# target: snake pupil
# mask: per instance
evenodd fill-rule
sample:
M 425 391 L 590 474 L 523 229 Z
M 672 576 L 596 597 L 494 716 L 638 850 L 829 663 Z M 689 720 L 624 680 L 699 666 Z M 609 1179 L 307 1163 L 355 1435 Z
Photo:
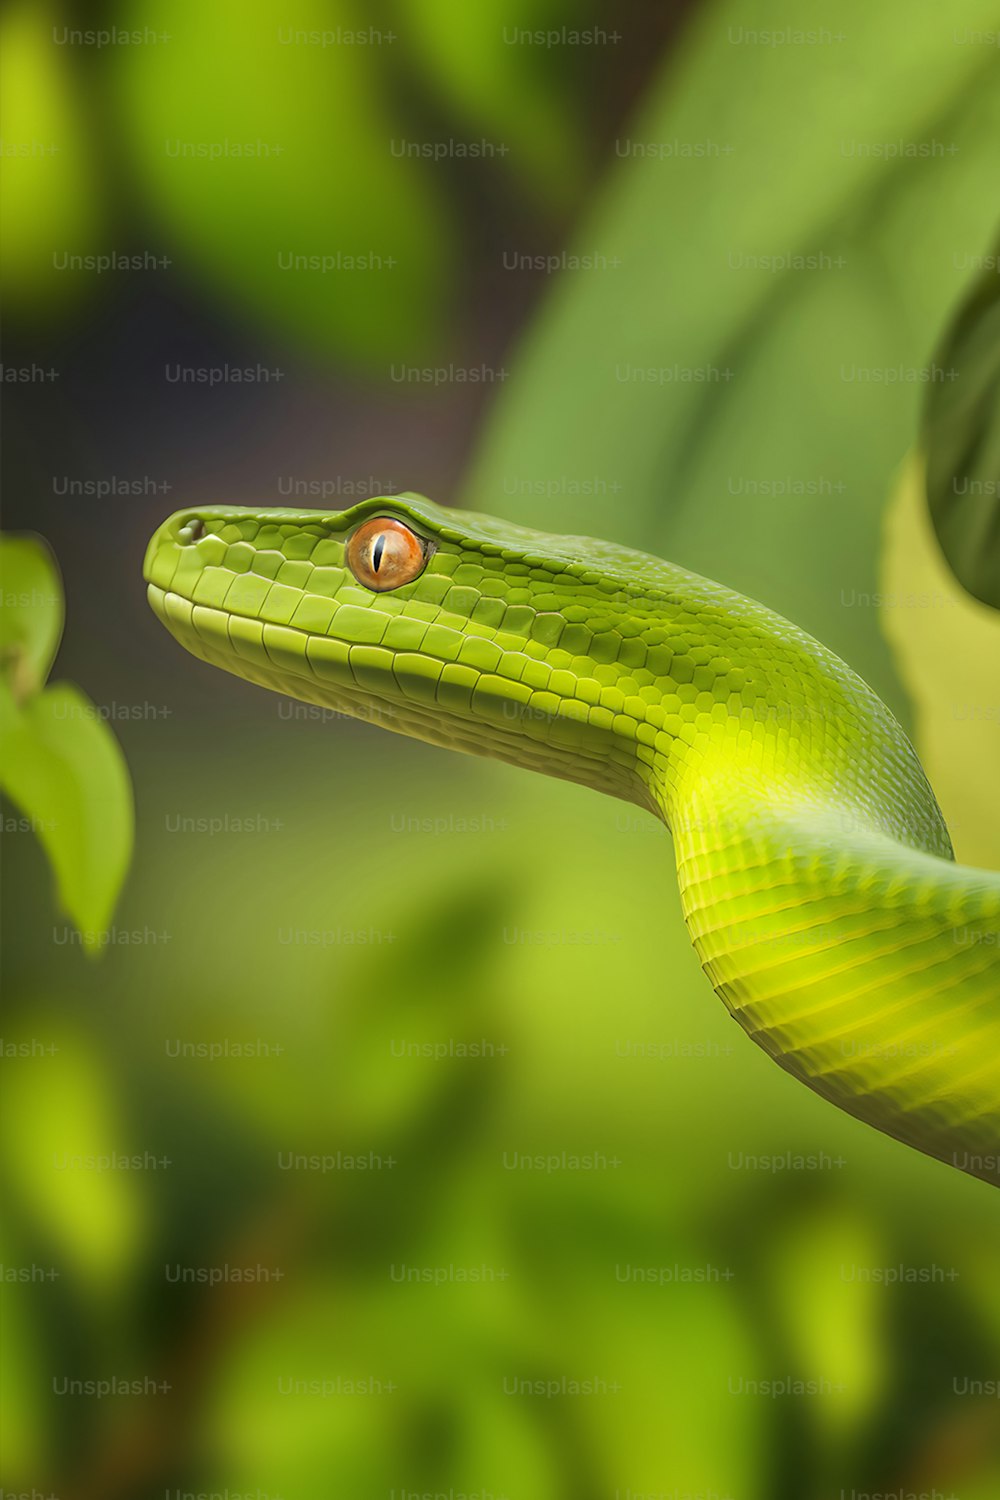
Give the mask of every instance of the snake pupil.
M 380 534 L 377 538 L 374 545 L 372 554 L 373 566 L 373 571 L 378 572 L 385 545 L 385 539 L 384 534 Z

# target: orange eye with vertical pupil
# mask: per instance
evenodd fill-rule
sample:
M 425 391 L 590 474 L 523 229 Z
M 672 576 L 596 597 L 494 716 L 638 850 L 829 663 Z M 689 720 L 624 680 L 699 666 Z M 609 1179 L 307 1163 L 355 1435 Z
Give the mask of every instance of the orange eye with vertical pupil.
M 429 551 L 427 543 L 401 522 L 392 518 L 382 517 L 364 522 L 349 538 L 345 550 L 346 560 L 356 579 L 368 589 L 380 592 L 400 587 L 416 578 L 425 567 Z

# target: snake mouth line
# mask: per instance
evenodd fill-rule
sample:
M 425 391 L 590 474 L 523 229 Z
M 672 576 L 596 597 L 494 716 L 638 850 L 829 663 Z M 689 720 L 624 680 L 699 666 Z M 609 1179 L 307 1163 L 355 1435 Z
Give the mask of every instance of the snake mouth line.
M 146 584 L 148 600 L 156 615 L 176 637 L 184 632 L 183 644 L 189 648 L 191 633 L 195 639 L 217 650 L 225 641 L 237 656 L 241 656 L 240 643 L 232 638 L 229 627 L 231 621 L 240 620 L 260 629 L 262 636 L 265 631 L 296 637 L 304 642 L 328 638 L 301 628 L 261 620 L 251 613 L 201 604 L 186 595 L 150 582 Z M 284 659 L 271 662 L 277 671 L 297 671 L 296 663 Z
M 641 774 L 632 747 L 608 733 L 589 746 L 580 743 L 577 719 L 540 711 L 495 690 L 497 682 L 514 694 L 519 685 L 470 667 L 464 669 L 470 680 L 451 702 L 441 701 L 437 677 L 399 667 L 400 660 L 416 653 L 347 644 L 334 638 L 294 627 L 263 622 L 250 615 L 199 604 L 182 595 L 148 583 L 148 598 L 153 611 L 179 643 L 197 658 L 272 691 L 442 747 L 477 755 L 485 753 L 507 762 L 592 786 L 662 817 L 656 797 Z M 451 665 L 427 654 L 420 658 L 425 664 Z M 363 654 L 378 652 L 378 665 Z
M 308 655 L 308 643 L 330 639 L 295 627 L 266 624 L 247 614 L 195 604 L 183 595 L 148 584 L 148 597 L 155 614 L 184 648 L 209 665 L 219 667 L 254 684 L 312 704 L 329 712 L 398 730 L 405 727 L 398 722 L 398 701 L 387 688 L 395 677 L 384 678 L 381 693 L 359 687 L 350 673 L 348 653 L 336 674 L 320 676 Z M 464 748 L 453 735 L 446 735 L 441 708 L 421 712 L 418 704 L 408 705 L 406 733 L 415 733 L 421 721 L 427 730 L 436 729 L 432 742 Z M 233 621 L 244 621 L 249 628 L 244 639 L 233 633 Z

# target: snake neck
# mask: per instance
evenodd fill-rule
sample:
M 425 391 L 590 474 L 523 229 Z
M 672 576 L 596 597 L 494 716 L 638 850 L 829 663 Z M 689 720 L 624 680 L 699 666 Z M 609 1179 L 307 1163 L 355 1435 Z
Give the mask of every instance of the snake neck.
M 802 815 L 834 841 L 849 842 L 854 836 L 883 838 L 904 847 L 951 861 L 953 853 L 945 822 L 913 747 L 895 717 L 859 676 L 824 646 L 766 609 L 731 594 L 749 628 L 737 634 L 727 627 L 726 609 L 686 611 L 666 625 L 671 634 L 681 629 L 688 640 L 688 655 L 661 685 L 661 696 L 646 712 L 656 731 L 653 756 L 639 758 L 637 768 L 645 788 L 676 840 L 710 828 L 722 840 L 728 827 L 736 837 L 749 821 Z M 690 665 L 709 656 L 717 679 L 715 693 L 693 695 L 685 681 Z
M 1000 876 L 955 864 L 941 815 L 909 743 L 884 706 L 840 663 L 823 651 L 809 653 L 830 694 L 821 717 L 789 713 L 787 733 L 760 737 L 744 709 L 688 744 L 672 747 L 651 769 L 650 783 L 672 833 L 684 920 L 706 975 L 735 1020 L 781 1067 L 840 1108 L 918 1150 L 992 1184 L 1000 1182 Z

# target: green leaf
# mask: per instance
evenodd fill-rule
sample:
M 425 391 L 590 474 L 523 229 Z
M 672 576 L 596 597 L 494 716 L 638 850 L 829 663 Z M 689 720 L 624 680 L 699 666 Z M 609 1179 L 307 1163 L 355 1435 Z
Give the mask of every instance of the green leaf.
M 50 550 L 40 537 L 3 534 L 0 540 L 0 654 L 8 681 L 19 703 L 39 691 L 47 679 L 63 629 L 63 592 L 56 562 Z
M 69 54 L 73 49 L 54 44 L 55 24 L 66 19 L 59 6 L 22 2 L 7 8 L 0 24 L 0 129 L 4 142 L 1 171 L 4 208 L 0 230 L 2 277 L 9 313 L 30 311 L 32 318 L 44 318 L 65 310 L 65 303 L 81 289 L 81 273 L 58 266 L 63 254 L 92 255 L 99 247 L 98 201 L 101 193 L 92 138 Z
M 816 1429 L 841 1444 L 867 1421 L 883 1396 L 887 1373 L 887 1353 L 883 1341 L 882 1305 L 886 1299 L 885 1289 L 872 1279 L 872 1270 L 885 1264 L 886 1254 L 869 1222 L 851 1210 L 849 1202 L 831 1199 L 791 1215 L 773 1248 L 765 1273 L 772 1285 L 777 1327 L 796 1379 L 814 1383 L 821 1398 L 812 1404 Z
M 1000 716 L 1000 616 L 963 589 L 948 566 L 936 542 L 926 507 L 923 464 L 916 454 L 903 467 L 888 516 L 881 591 L 889 606 L 882 613 L 883 626 L 914 707 L 915 743 L 948 824 L 959 861 L 995 869 L 1000 867 L 1000 799 L 996 797 L 998 720 Z
M 5 1076 L 5 1109 L 18 1128 L 0 1135 L 0 1151 L 6 1178 L 55 1258 L 79 1272 L 93 1291 L 118 1294 L 123 1274 L 130 1269 L 145 1233 L 146 1205 L 136 1182 L 148 1174 L 122 1166 L 120 1158 L 141 1155 L 148 1143 L 129 1141 L 118 1116 L 113 1081 L 94 1043 L 68 1029 L 62 1030 L 54 1053 L 19 1061 Z
M 931 516 L 941 548 L 963 588 L 983 602 L 1000 609 L 1000 280 L 994 268 L 981 280 L 947 337 L 937 359 L 947 378 L 931 387 L 925 415 L 924 436 L 927 458 L 927 492 Z M 1000 259 L 989 257 L 995 267 Z
M 250 10 L 239 0 L 204 6 L 196 0 L 181 0 L 171 8 L 169 44 L 130 48 L 116 69 L 125 142 L 136 177 L 166 233 L 179 274 L 208 281 L 209 296 L 321 353 L 345 354 L 388 379 L 390 361 L 415 357 L 440 347 L 443 306 L 454 277 L 440 164 L 402 156 L 396 143 L 407 136 L 382 68 L 391 43 L 356 44 L 337 40 L 342 32 L 376 25 L 376 16 L 355 14 L 344 0 L 305 0 L 290 10 L 277 0 L 262 0 Z M 148 19 L 145 7 L 132 4 L 119 19 L 141 27 Z
M 802 27 L 801 9 L 788 0 L 770 4 L 765 18 L 751 0 L 730 0 L 703 9 L 638 116 L 620 135 L 607 184 L 571 248 L 603 254 L 609 270 L 562 280 L 516 359 L 459 502 L 553 531 L 598 535 L 657 551 L 771 604 L 851 659 L 883 693 L 900 696 L 872 609 L 845 609 L 842 587 L 865 597 L 876 592 L 880 510 L 892 471 L 913 437 L 931 348 L 964 279 L 955 250 L 979 251 L 994 228 L 993 148 L 1000 111 L 988 48 L 952 45 L 952 32 L 994 26 L 994 6 L 986 0 L 959 0 L 945 19 L 897 1 L 848 0 L 817 45 L 741 45 L 743 36 Z
M 400 8 L 410 43 L 433 80 L 434 88 L 475 131 L 488 131 L 491 142 L 506 149 L 503 166 L 532 185 L 549 217 L 570 203 L 581 181 L 580 122 L 574 116 L 578 108 L 571 96 L 567 69 L 559 68 L 567 49 L 516 40 L 524 31 L 535 37 L 554 29 L 587 27 L 592 15 L 561 0 L 484 0 L 474 6 L 459 0 L 401 0 Z
M 6 684 L 0 684 L 0 787 L 31 821 L 52 865 L 56 879 L 59 903 L 82 933 L 88 951 L 98 952 L 130 861 L 133 839 L 133 809 L 130 778 L 119 744 L 86 695 L 70 684 L 59 682 L 19 707 Z

